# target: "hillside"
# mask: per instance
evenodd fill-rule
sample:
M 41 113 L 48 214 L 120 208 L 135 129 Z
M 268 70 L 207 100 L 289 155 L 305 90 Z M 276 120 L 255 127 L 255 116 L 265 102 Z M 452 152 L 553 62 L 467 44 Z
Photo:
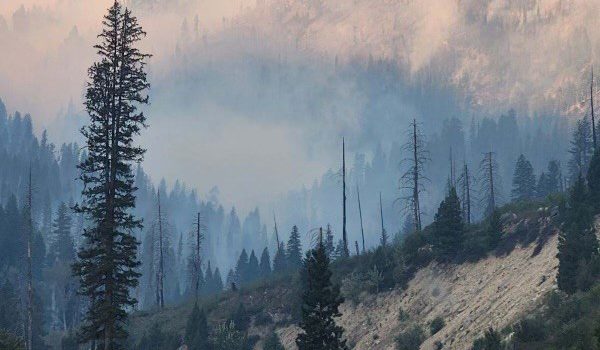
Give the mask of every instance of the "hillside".
M 480 261 L 446 266 L 432 263 L 416 272 L 404 290 L 399 288 L 373 295 L 363 293 L 358 303 L 347 300 L 341 308 L 343 315 L 338 322 L 345 328 L 345 333 L 351 349 L 394 349 L 395 337 L 416 323 L 427 330 L 429 322 L 437 317 L 442 317 L 446 324 L 444 328 L 424 342 L 421 349 L 434 349 L 437 341 L 443 342 L 448 349 L 468 349 L 474 340 L 490 327 L 501 329 L 512 324 L 539 305 L 542 296 L 555 287 L 557 236 L 547 213 L 529 215 L 525 218 L 519 218 L 514 214 L 505 214 L 505 232 L 501 248 L 510 252 L 505 254 L 499 252 Z M 228 292 L 217 298 L 203 303 L 209 314 L 209 324 L 227 319 L 241 301 L 254 317 L 248 334 L 264 338 L 274 327 L 286 349 L 295 349 L 294 341 L 298 328 L 292 323 L 294 307 L 295 291 L 289 287 L 295 285 L 293 278 L 288 276 L 256 287 L 235 292 Z M 139 336 L 154 323 L 159 323 L 168 331 L 183 333 L 191 304 L 177 308 L 173 308 L 157 314 L 141 313 L 134 318 L 132 333 Z M 257 341 L 256 349 L 261 349 L 261 341 Z

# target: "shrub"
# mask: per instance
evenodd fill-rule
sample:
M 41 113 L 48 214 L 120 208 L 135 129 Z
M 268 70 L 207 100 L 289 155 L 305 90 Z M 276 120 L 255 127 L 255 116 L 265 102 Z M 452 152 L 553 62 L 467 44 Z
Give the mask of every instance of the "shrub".
M 422 326 L 414 325 L 404 332 L 403 332 L 396 337 L 396 350 L 419 350 L 420 346 L 426 338 Z
M 431 321 L 429 327 L 431 336 L 435 334 L 444 328 L 445 324 L 445 322 L 443 318 L 438 316 Z
M 273 319 L 269 313 L 262 311 L 255 316 L 254 325 L 257 326 L 263 326 L 268 325 L 273 323 Z
M 472 350 L 502 350 L 502 343 L 500 334 L 492 328 L 490 327 L 485 333 L 483 337 L 476 339 L 473 344 Z
M 546 327 L 543 322 L 543 321 L 538 318 L 526 318 L 517 323 L 518 324 L 514 327 L 515 335 L 515 339 L 520 342 L 534 342 L 543 341 L 546 337 Z

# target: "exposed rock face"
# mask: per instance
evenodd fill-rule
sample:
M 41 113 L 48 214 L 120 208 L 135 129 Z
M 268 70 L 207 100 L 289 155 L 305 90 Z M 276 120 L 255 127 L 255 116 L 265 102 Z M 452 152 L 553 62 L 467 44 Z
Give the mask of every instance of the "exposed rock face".
M 429 337 L 420 348 L 424 350 L 435 349 L 434 344 L 440 340 L 446 349 L 469 349 L 474 339 L 478 337 L 490 326 L 500 329 L 510 324 L 539 304 L 540 298 L 556 286 L 557 250 L 557 235 L 553 232 L 548 232 L 544 246 L 539 246 L 534 242 L 525 247 L 517 246 L 509 255 L 500 257 L 492 256 L 478 262 L 444 266 L 433 263 L 418 272 L 404 291 L 397 290 L 368 297 L 356 306 L 347 301 L 342 308 L 343 315 L 338 322 L 343 326 L 351 348 L 368 350 L 394 349 L 394 338 L 413 323 L 421 324 L 427 332 L 429 322 L 439 316 L 445 320 L 445 327 L 433 336 Z M 295 349 L 294 341 L 298 328 L 294 326 L 277 330 L 286 349 Z M 539 227 L 540 232 L 553 229 L 543 223 Z M 408 314 L 408 320 L 401 321 L 400 313 Z M 523 224 L 522 222 L 508 229 L 509 233 Z

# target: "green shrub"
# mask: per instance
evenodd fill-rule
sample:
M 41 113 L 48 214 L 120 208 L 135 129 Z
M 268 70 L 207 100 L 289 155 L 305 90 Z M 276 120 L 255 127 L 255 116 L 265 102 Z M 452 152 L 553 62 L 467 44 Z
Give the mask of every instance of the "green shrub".
M 396 350 L 419 350 L 420 346 L 426 338 L 423 328 L 417 325 L 412 325 L 409 329 L 402 333 L 397 336 L 395 340 L 396 342 Z
M 431 336 L 432 335 L 434 335 L 445 327 L 445 322 L 443 318 L 439 316 L 438 316 L 431 321 L 429 327 Z
M 485 332 L 483 337 L 476 339 L 473 344 L 472 350 L 502 350 L 502 343 L 500 334 L 491 327 Z

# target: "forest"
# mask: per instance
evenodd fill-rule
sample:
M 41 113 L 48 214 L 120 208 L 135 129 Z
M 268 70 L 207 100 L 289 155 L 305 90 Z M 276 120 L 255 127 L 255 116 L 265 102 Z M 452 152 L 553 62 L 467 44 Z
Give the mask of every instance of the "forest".
M 341 63 L 336 56 L 328 87 L 352 84 L 368 102 L 343 107 L 352 96 L 323 97 L 309 89 L 323 67 L 317 64 L 305 71 L 294 62 L 261 62 L 257 71 L 249 56 L 230 59 L 213 71 L 189 57 L 205 58 L 194 51 L 204 44 L 196 17 L 194 46 L 178 47 L 173 58 L 181 61 L 176 73 L 154 73 L 151 52 L 144 43 L 152 39 L 137 16 L 154 7 L 148 3 L 113 1 L 102 16 L 93 47 L 96 56 L 88 65 L 81 112 L 69 109 L 60 123 L 66 131 L 81 129 L 65 143 L 53 142 L 47 130 L 36 124 L 37 116 L 18 111 L 10 99 L 0 100 L 0 349 L 14 350 L 219 349 L 363 349 L 341 320 L 350 305 L 366 305 L 370 299 L 404 292 L 419 274 L 432 266 L 449 269 L 508 257 L 520 247 L 535 246 L 536 255 L 548 247 L 556 235 L 556 271 L 552 278 L 556 285 L 538 301 L 536 308 L 501 326 L 486 319 L 484 332 L 469 335 L 468 349 L 600 349 L 600 322 L 596 303 L 600 289 L 600 255 L 596 219 L 600 211 L 600 143 L 594 105 L 597 87 L 592 64 L 584 66 L 582 113 L 572 112 L 566 116 L 550 108 L 529 116 L 518 103 L 504 111 L 468 110 L 450 87 L 435 87 L 435 81 L 425 78 L 422 85 L 408 82 L 406 69 L 387 58 L 372 58 Z M 303 137 L 324 118 L 321 99 L 331 98 L 333 114 L 354 108 L 364 126 L 336 134 L 325 126 L 314 132 L 328 141 L 307 137 L 316 152 L 330 153 L 333 161 L 310 183 L 255 202 L 223 195 L 217 184 L 205 193 L 177 178 L 154 178 L 146 166 L 156 147 L 146 135 L 164 126 L 164 120 L 154 126 L 152 113 L 165 113 L 167 99 L 185 105 L 172 111 L 176 114 L 206 108 L 187 102 L 190 96 L 173 96 L 183 85 L 194 92 L 226 75 L 227 65 L 243 65 L 244 84 L 252 85 L 255 78 L 265 89 L 256 96 L 248 86 L 228 103 L 231 110 L 261 118 L 257 105 L 265 104 L 264 122 L 279 112 L 293 118 L 305 113 L 312 117 L 300 122 Z M 438 316 L 424 323 L 400 308 L 392 346 L 399 350 L 419 349 L 438 333 L 446 337 L 433 343 L 434 349 L 454 349 L 452 334 L 446 334 L 451 319 Z M 198 103 L 225 98 L 221 89 L 237 83 L 225 80 L 222 85 L 198 94 Z M 272 102 L 277 92 L 273 85 L 285 86 L 278 105 Z M 274 180 L 267 174 L 276 170 L 256 165 L 266 173 L 258 182 Z M 239 178 L 255 176 L 254 169 L 233 174 Z M 191 30 L 185 20 L 180 34 L 183 39 Z M 372 125 L 364 122 L 374 115 L 383 118 Z M 412 103 L 401 119 L 394 116 Z M 196 153 L 191 146 L 182 160 Z M 248 139 L 240 138 L 240 149 Z

